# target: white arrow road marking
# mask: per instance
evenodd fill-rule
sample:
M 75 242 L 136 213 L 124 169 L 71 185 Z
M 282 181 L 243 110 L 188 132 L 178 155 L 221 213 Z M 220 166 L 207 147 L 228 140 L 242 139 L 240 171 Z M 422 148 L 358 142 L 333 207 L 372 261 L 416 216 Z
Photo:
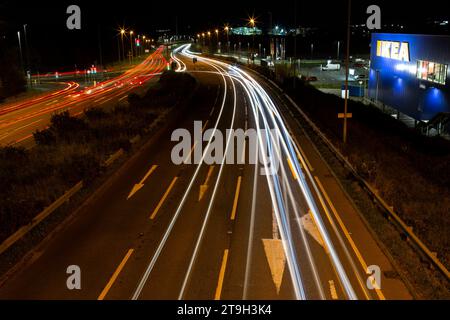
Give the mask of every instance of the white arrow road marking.
M 156 169 L 158 167 L 157 165 L 153 165 L 146 174 L 141 180 L 140 182 L 134 185 L 127 198 L 127 200 L 129 199 L 138 191 L 144 186 L 144 183 L 148 178 Z

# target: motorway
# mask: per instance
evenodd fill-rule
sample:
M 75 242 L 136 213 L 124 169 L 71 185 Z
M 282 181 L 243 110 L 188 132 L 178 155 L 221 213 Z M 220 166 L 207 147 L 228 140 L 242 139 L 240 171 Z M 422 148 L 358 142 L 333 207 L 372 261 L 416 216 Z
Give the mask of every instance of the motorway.
M 163 55 L 163 47 L 160 47 L 153 53 L 147 57 L 144 61 L 133 68 L 128 70 L 119 76 L 98 83 L 94 86 L 81 88 L 79 83 L 72 81 L 66 83 L 66 87 L 60 90 L 21 101 L 0 106 L 0 145 L 10 145 L 19 144 L 27 146 L 32 145 L 32 133 L 37 130 L 41 130 L 47 127 L 52 114 L 56 112 L 68 111 L 73 115 L 79 115 L 87 108 L 94 106 L 100 106 L 117 103 L 125 99 L 129 93 L 140 89 L 147 82 L 162 71 L 167 65 L 167 61 Z
M 200 84 L 194 95 L 194 101 L 176 122 L 171 122 L 125 164 L 66 222 L 39 245 L 0 284 L 0 299 L 283 299 L 410 299 L 411 295 L 356 210 L 327 165 L 290 114 L 289 109 L 294 107 L 280 92 L 264 79 L 233 65 L 199 56 L 196 64 L 187 44 L 178 48 L 172 57 L 178 64 L 178 72 L 190 72 Z M 235 163 L 208 163 L 206 155 L 217 144 L 216 135 L 228 129 L 255 129 L 258 139 L 244 143 L 245 157 L 228 136 L 223 140 L 224 151 L 235 150 Z M 176 142 L 171 140 L 172 131 L 182 127 L 195 136 L 194 121 L 201 121 L 200 133 L 204 133 L 203 141 L 191 141 L 192 148 L 182 165 L 173 164 L 171 153 Z M 69 276 L 66 272 L 69 265 L 78 265 L 81 271 L 81 290 L 68 290 L 66 283 Z M 366 269 L 375 264 L 381 268 L 381 288 L 368 289 Z M 189 162 L 190 156 L 201 160 L 194 165 Z M 279 169 L 272 172 L 273 164 L 279 161 Z M 257 160 L 255 164 L 249 163 L 252 156 Z

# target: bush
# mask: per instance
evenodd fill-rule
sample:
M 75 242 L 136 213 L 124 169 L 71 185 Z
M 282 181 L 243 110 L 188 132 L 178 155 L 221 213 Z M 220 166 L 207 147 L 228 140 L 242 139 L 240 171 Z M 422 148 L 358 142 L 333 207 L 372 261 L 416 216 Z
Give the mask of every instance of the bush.
M 43 130 L 38 130 L 33 133 L 33 137 L 36 144 L 39 145 L 54 145 L 56 142 L 56 138 L 54 134 L 51 130 L 45 129 Z
M 2 193 L 0 200 L 0 242 L 22 225 L 27 223 L 38 213 L 74 185 L 81 180 L 88 184 L 102 173 L 104 160 L 119 149 L 131 150 L 130 138 L 142 133 L 157 119 L 158 113 L 154 108 L 168 108 L 188 99 L 195 86 L 195 80 L 189 76 L 172 73 L 163 75 L 163 80 L 158 83 L 158 90 L 150 89 L 142 98 L 134 94 L 129 95 L 130 106 L 119 105 L 109 111 L 98 108 L 91 108 L 85 111 L 83 118 L 72 117 L 68 112 L 52 115 L 49 128 L 32 133 L 37 145 L 29 151 L 22 148 L 8 147 L 0 148 L 0 186 Z

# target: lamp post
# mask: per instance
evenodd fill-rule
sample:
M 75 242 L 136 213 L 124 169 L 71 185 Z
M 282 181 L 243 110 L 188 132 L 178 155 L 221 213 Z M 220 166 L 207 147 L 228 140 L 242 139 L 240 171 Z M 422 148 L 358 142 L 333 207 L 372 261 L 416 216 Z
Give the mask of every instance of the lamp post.
M 132 63 L 133 59 L 133 36 L 134 32 L 132 31 L 130 31 L 130 64 Z
M 210 53 L 211 51 L 211 32 L 209 31 L 207 32 L 208 38 L 208 46 Z
M 219 36 L 219 30 L 217 29 L 215 29 L 216 39 L 216 46 L 217 46 L 219 51 L 220 51 L 220 47 Z
M 144 34 L 142 38 L 143 39 L 142 43 L 143 41 L 141 52 L 142 53 L 140 54 L 145 53 L 145 49 L 146 37 Z
M 21 66 L 23 70 L 24 65 L 23 67 L 23 62 L 22 47 L 21 40 L 20 31 L 17 31 L 18 38 L 19 48 L 20 56 Z
M 252 61 L 253 61 L 252 56 L 254 50 L 254 46 L 255 30 L 255 24 L 256 22 L 254 18 L 252 16 L 249 20 L 250 25 L 252 29 L 252 45 L 251 56 L 250 56 Z
M 340 41 L 337 41 L 337 60 L 339 60 L 340 54 Z
M 343 119 L 344 117 L 343 134 L 343 143 L 346 144 L 347 140 L 347 119 L 349 116 L 347 112 L 348 110 L 348 86 L 349 70 L 350 38 L 350 32 L 351 10 L 351 0 L 348 0 L 347 27 L 347 33 L 346 54 L 346 63 L 345 61 L 346 66 L 345 85 L 345 91 L 344 110 Z
M 125 30 L 123 29 L 120 30 L 121 37 L 122 53 L 122 57 L 124 61 L 125 59 L 124 43 L 123 39 L 125 32 Z
M 30 55 L 27 36 L 27 24 L 25 24 L 23 25 L 24 33 L 25 46 L 26 54 L 26 70 L 29 71 L 30 71 Z M 30 85 L 31 83 L 31 78 L 30 80 Z
M 224 31 L 225 29 L 227 40 L 227 50 L 229 54 L 230 49 L 229 34 L 229 27 L 227 26 L 225 26 Z
M 117 41 L 118 55 L 118 60 L 120 64 L 121 61 L 121 51 L 120 46 L 119 37 L 117 37 Z

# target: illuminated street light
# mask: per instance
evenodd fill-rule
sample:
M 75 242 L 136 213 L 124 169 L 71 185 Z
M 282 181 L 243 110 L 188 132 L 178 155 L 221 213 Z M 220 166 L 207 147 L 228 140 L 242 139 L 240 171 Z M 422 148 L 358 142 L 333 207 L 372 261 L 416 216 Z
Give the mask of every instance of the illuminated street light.
M 228 25 L 225 25 L 224 29 L 226 33 L 227 39 L 227 50 L 229 53 L 230 49 L 229 33 L 229 29 L 230 29 Z
M 120 31 L 121 39 L 122 55 L 122 59 L 124 60 L 127 58 L 125 58 L 124 41 L 123 39 L 126 32 L 127 31 L 123 28 L 121 28 Z
M 133 37 L 134 31 L 130 31 L 130 64 L 132 63 L 133 57 Z
M 254 17 L 250 17 L 249 19 L 249 23 L 252 28 L 254 28 L 256 23 L 256 21 Z

